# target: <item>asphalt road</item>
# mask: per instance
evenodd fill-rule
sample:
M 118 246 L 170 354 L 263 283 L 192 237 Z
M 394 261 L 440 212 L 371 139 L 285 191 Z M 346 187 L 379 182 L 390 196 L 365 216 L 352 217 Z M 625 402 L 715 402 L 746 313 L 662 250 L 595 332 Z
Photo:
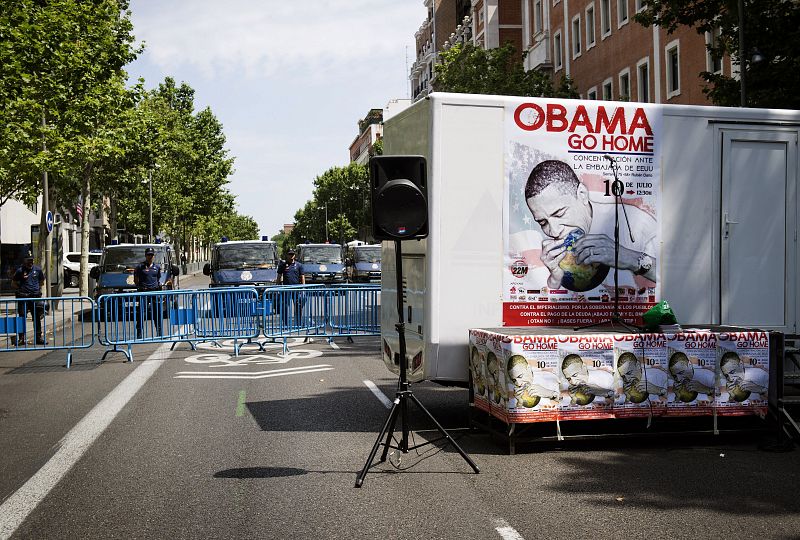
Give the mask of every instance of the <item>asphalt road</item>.
M 503 444 L 482 432 L 468 432 L 467 391 L 424 383 L 413 387 L 415 394 L 455 437 L 482 470 L 477 476 L 452 448 L 426 447 L 405 455 L 395 454 L 371 470 L 362 489 L 353 484 L 389 411 L 365 381 L 372 381 L 385 396 L 394 397 L 396 378 L 380 363 L 378 338 L 360 338 L 353 343 L 293 340 L 285 357 L 278 346 L 249 347 L 236 359 L 229 344 L 190 351 L 189 347 L 136 346 L 133 364 L 117 353 L 100 364 L 101 346 L 75 352 L 73 369 L 64 369 L 64 351 L 9 353 L 0 356 L 0 502 L 0 538 L 477 538 L 741 538 L 800 539 L 800 452 L 774 453 L 759 450 L 759 435 L 561 442 L 519 447 L 517 455 L 508 455 Z M 412 407 L 411 423 L 415 443 L 433 435 L 430 424 Z M 183 287 L 205 284 L 201 276 L 184 280 Z

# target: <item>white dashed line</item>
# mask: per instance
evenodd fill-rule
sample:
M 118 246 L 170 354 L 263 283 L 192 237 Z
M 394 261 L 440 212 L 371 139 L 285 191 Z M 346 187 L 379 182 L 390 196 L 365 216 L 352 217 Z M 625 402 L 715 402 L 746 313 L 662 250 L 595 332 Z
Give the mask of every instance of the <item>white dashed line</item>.
M 123 407 L 127 404 L 170 355 L 169 347 L 172 343 L 165 343 L 143 362 L 101 401 L 60 440 L 60 447 L 53 457 L 22 486 L 0 505 L 0 540 L 5 540 L 12 536 L 17 529 L 37 506 L 79 460 L 110 424 Z
M 501 537 L 505 540 L 524 540 L 523 536 L 520 534 L 503 519 L 495 519 L 494 522 L 495 529 Z
M 376 384 L 369 380 L 364 380 L 363 382 L 370 390 L 381 402 L 387 409 L 392 407 L 392 402 L 378 387 Z
M 338 350 L 341 348 L 333 341 L 330 341 L 329 343 L 332 348 Z

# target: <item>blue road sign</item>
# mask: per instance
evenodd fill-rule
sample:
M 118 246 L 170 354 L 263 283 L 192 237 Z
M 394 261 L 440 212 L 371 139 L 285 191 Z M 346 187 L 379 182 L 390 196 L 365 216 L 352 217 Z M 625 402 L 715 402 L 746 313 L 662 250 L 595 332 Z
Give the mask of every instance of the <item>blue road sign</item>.
M 54 219 L 52 211 L 48 211 L 46 215 L 46 226 L 48 234 L 52 232 L 54 223 Z

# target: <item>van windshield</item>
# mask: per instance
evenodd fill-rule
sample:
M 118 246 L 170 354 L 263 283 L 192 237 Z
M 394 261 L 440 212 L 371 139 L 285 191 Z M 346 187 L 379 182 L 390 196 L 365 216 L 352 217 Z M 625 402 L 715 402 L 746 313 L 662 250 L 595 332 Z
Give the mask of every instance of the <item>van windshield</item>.
M 268 269 L 276 268 L 277 254 L 276 244 L 264 242 L 249 244 L 232 244 L 217 246 L 218 252 L 217 265 L 219 269 L 243 269 L 247 268 Z
M 330 246 L 302 246 L 300 254 L 300 262 L 310 264 L 341 264 L 342 260 L 340 247 L 336 245 L 332 245 Z
M 356 262 L 369 263 L 381 263 L 381 247 L 372 247 L 366 248 L 362 247 L 354 248 L 354 259 Z
M 136 265 L 145 261 L 145 246 L 126 246 L 107 249 L 104 257 L 103 268 L 106 271 L 121 271 L 127 268 L 135 268 Z M 157 249 L 154 258 L 154 262 L 163 266 L 164 264 L 165 251 L 162 249 Z

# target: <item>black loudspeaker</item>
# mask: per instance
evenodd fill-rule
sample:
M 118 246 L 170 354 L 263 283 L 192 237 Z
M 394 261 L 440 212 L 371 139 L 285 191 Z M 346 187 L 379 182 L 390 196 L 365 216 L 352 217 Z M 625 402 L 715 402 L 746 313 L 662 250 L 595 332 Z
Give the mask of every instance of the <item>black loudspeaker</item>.
M 422 156 L 406 156 L 375 156 L 370 159 L 370 173 L 373 235 L 376 240 L 403 240 L 424 238 L 428 236 L 428 207 L 427 200 L 426 159 Z

